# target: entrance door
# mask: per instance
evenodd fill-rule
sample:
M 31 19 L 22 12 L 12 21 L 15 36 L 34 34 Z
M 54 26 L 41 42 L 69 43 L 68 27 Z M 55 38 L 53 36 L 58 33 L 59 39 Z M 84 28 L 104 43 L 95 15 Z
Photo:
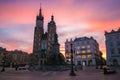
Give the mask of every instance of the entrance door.
M 83 61 L 82 64 L 84 66 L 86 66 L 86 61 Z

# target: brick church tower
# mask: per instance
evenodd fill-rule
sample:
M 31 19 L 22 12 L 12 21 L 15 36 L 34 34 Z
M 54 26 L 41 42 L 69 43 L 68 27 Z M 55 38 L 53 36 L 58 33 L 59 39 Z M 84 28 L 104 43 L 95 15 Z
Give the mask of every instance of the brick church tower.
M 33 49 L 33 53 L 36 54 L 40 53 L 41 51 L 41 45 L 42 37 L 44 33 L 43 25 L 44 23 L 44 17 L 42 15 L 42 11 L 40 7 L 39 15 L 37 15 L 36 20 L 36 24 L 34 32 L 34 38 Z

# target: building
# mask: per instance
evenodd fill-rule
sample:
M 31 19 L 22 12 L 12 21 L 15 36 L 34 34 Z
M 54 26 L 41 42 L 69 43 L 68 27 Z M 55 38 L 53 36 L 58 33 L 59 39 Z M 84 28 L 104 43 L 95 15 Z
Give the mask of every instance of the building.
M 0 47 L 0 67 L 2 65 L 3 59 L 6 53 L 7 53 L 6 48 L 4 48 Z
M 89 37 L 82 37 L 78 38 L 74 38 L 76 39 L 73 41 L 69 40 L 71 41 L 66 40 L 65 44 L 65 48 L 66 60 L 68 59 L 68 56 L 70 60 L 70 56 L 67 55 L 70 54 L 70 48 L 71 50 L 70 44 L 72 43 L 74 46 L 73 45 L 74 49 L 73 48 L 74 56 L 74 64 L 77 65 L 84 65 L 82 64 L 89 65 L 96 65 L 98 61 L 98 63 L 99 63 L 101 59 L 102 55 L 100 52 L 99 47 L 99 45 L 96 40 L 92 37 L 88 38 Z
M 10 51 L 9 50 L 8 55 L 5 55 L 9 58 L 9 62 L 10 61 L 12 65 L 19 64 L 20 65 L 24 65 L 29 64 L 29 54 L 20 50 L 13 50 L 15 51 Z
M 39 57 L 39 64 L 42 64 L 40 65 L 44 64 L 49 63 L 48 61 L 52 60 L 52 58 L 56 59 L 54 61 L 58 60 L 57 59 L 58 54 L 59 56 L 59 46 L 60 46 L 58 42 L 58 37 L 56 29 L 56 24 L 54 20 L 54 16 L 52 14 L 51 19 L 51 20 L 48 24 L 47 28 L 47 32 L 44 32 L 44 18 L 42 14 L 42 10 L 40 7 L 39 14 L 38 16 L 37 14 L 36 20 L 36 24 L 34 32 L 34 37 L 33 50 L 33 54 L 34 54 Z M 57 58 L 54 58 L 55 57 Z
M 7 52 L 6 48 L 4 48 L 0 47 L 0 65 L 3 65 L 3 62 L 5 62 L 5 66 L 11 66 L 12 68 L 12 65 L 16 64 L 20 65 L 24 65 L 29 64 L 29 54 L 20 50 L 8 51 Z
M 110 32 L 105 31 L 105 35 L 106 41 L 105 39 L 106 47 L 106 51 L 107 61 L 107 65 L 120 65 L 120 28 L 116 31 L 113 30 Z
M 66 39 L 65 44 L 65 62 L 69 63 L 70 65 L 71 58 L 71 43 L 73 46 L 74 42 L 71 38 L 69 42 L 68 39 Z M 75 48 L 73 47 L 72 47 L 73 50 Z

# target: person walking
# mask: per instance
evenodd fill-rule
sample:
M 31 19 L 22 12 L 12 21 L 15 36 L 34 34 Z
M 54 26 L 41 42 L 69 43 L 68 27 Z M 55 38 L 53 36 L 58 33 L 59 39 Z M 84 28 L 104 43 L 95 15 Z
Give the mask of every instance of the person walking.
M 85 70 L 85 62 L 83 62 L 82 65 L 82 69 Z

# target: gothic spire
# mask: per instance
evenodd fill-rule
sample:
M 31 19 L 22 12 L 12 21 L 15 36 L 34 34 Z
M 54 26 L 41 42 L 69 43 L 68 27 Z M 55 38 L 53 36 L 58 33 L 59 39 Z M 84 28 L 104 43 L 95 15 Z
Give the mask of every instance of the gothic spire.
M 41 3 L 40 4 L 39 16 L 43 16 L 42 15 Z
M 52 14 L 51 19 L 51 21 L 54 21 L 54 16 Z
M 42 12 L 41 5 L 40 3 L 39 15 L 38 15 L 36 20 L 42 20 L 43 22 L 44 17 L 42 16 Z

